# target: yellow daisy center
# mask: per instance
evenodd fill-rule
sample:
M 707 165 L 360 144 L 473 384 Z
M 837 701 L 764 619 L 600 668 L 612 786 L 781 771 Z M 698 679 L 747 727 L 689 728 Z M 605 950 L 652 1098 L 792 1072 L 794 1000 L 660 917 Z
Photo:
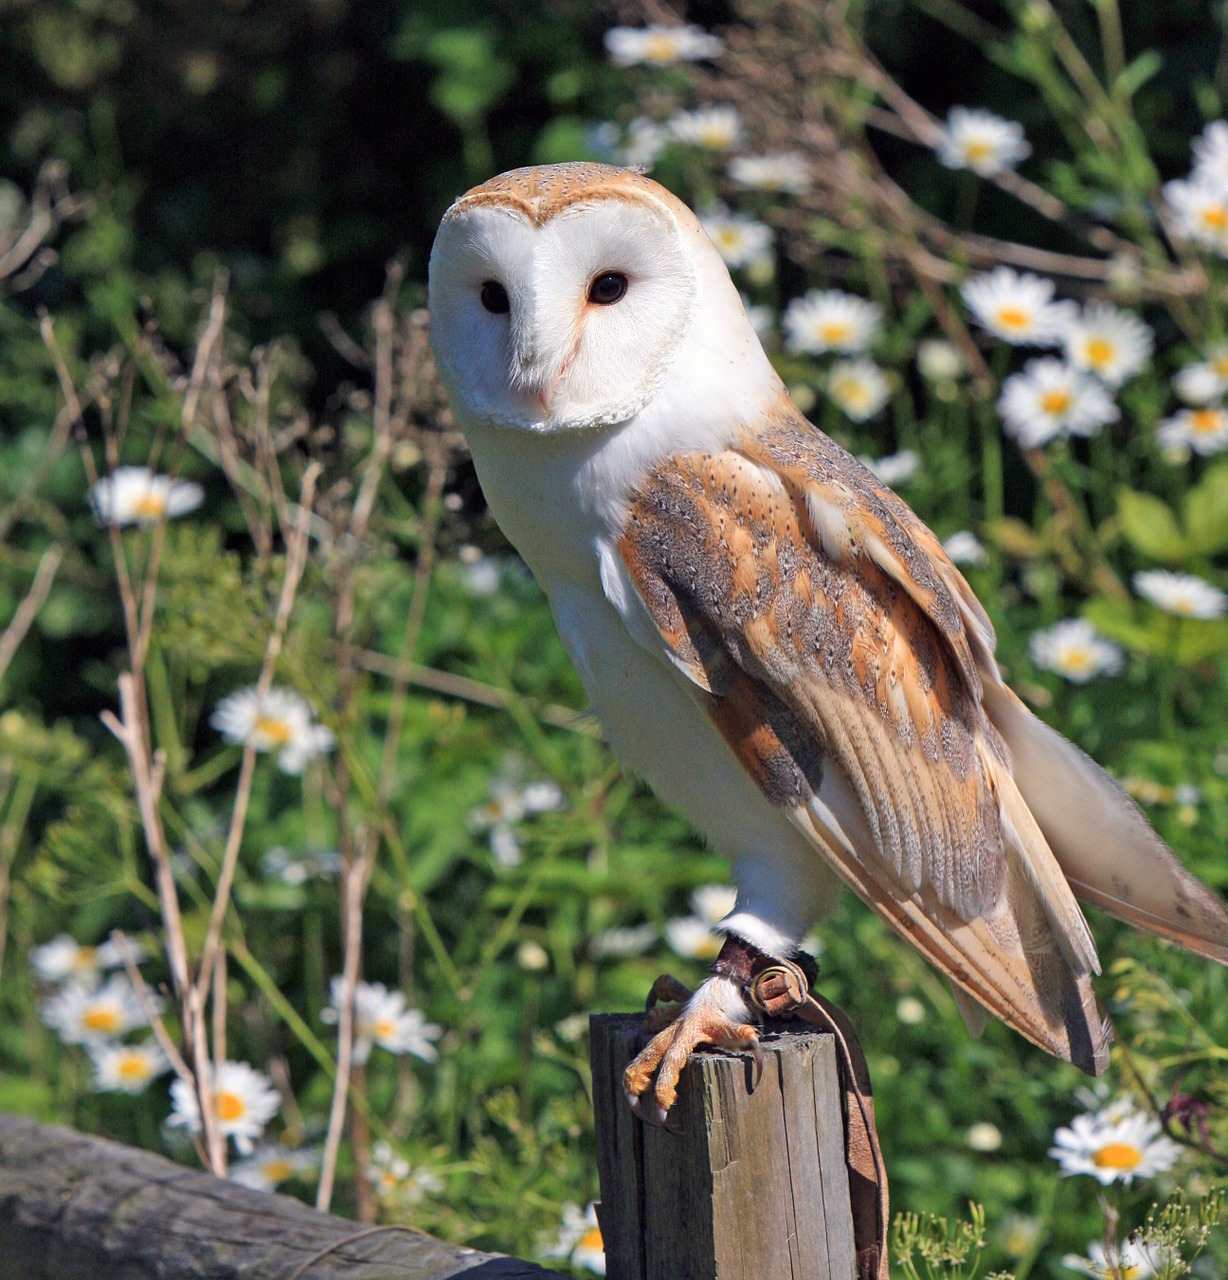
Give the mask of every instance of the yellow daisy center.
M 1104 337 L 1094 337 L 1088 340 L 1085 349 L 1085 354 L 1090 365 L 1095 368 L 1101 368 L 1112 362 L 1116 354 L 1115 346 L 1110 340 Z
M 149 1065 L 142 1055 L 132 1054 L 123 1057 L 118 1062 L 116 1070 L 119 1078 L 128 1081 L 146 1080 L 149 1074 Z
M 134 500 L 132 510 L 134 516 L 147 519 L 158 519 L 166 512 L 166 500 L 163 495 L 153 492 L 146 492 Z
M 1040 401 L 1042 410 L 1047 414 L 1056 415 L 1063 413 L 1069 409 L 1073 398 L 1070 392 L 1064 389 L 1054 389 L 1043 394 Z
M 868 404 L 869 398 L 868 390 L 865 385 L 852 378 L 837 378 L 832 385 L 832 394 L 838 399 L 855 408 L 863 407 Z
M 1074 672 L 1083 672 L 1089 670 L 1093 665 L 1092 656 L 1089 650 L 1082 648 L 1072 648 L 1062 655 L 1061 662 L 1064 669 Z
M 983 139 L 966 140 L 963 146 L 965 158 L 971 162 L 981 161 L 991 157 L 994 149 L 991 143 Z
M 1218 232 L 1228 229 L 1228 208 L 1221 205 L 1205 208 L 1201 214 L 1204 224 L 1209 228 Z
M 105 1034 L 115 1034 L 120 1030 L 121 1021 L 119 1013 L 113 1008 L 99 1006 L 87 1010 L 82 1017 L 82 1024 L 84 1028 Z
M 1120 1142 L 1106 1144 L 1091 1157 L 1096 1167 L 1128 1171 L 1135 1169 L 1142 1160 L 1142 1152 L 1131 1144 Z
M 372 1027 L 373 1038 L 380 1039 L 392 1038 L 396 1030 L 396 1025 L 391 1019 L 383 1018 L 376 1021 Z
M 604 1244 L 603 1237 L 599 1226 L 593 1226 L 587 1230 L 578 1242 L 577 1248 L 588 1250 L 604 1250 Z
M 719 955 L 723 941 L 715 935 L 710 935 L 708 938 L 699 943 L 695 949 L 694 956 L 699 959 L 714 959 Z
M 831 320 L 821 323 L 819 327 L 819 336 L 826 344 L 835 345 L 846 341 L 852 336 L 852 326 L 846 321 Z
M 246 1102 L 236 1093 L 228 1091 L 217 1091 L 214 1096 L 214 1104 L 217 1117 L 222 1122 L 233 1122 L 242 1118 L 246 1113 L 248 1109 Z
M 269 1161 L 261 1167 L 264 1174 L 270 1181 L 277 1182 L 283 1181 L 292 1176 L 294 1170 L 290 1163 L 283 1158 L 277 1158 Z
M 999 324 L 1002 328 L 1014 331 L 1021 332 L 1032 327 L 1034 318 L 1032 312 L 1021 307 L 1003 306 L 998 309 L 996 317 Z
M 284 746 L 290 739 L 292 735 L 291 727 L 286 721 L 262 716 L 257 719 L 253 731 L 253 736 L 258 736 L 276 746 Z
M 710 124 L 701 127 L 698 132 L 698 136 L 702 145 L 712 149 L 720 149 L 732 145 L 733 137 L 730 129 L 724 124 Z
M 666 34 L 657 33 L 648 37 L 643 46 L 643 56 L 645 61 L 659 63 L 673 62 L 677 55 L 677 45 L 674 38 Z
M 1204 409 L 1193 411 L 1190 415 L 1190 423 L 1192 430 L 1198 433 L 1212 433 L 1220 428 L 1223 420 L 1222 412 L 1217 409 Z
M 742 234 L 737 228 L 726 227 L 718 230 L 716 237 L 717 243 L 722 247 L 729 249 L 737 248 L 742 243 Z
M 86 971 L 97 967 L 96 948 L 92 947 L 79 947 L 70 967 L 77 971 Z
M 1211 366 L 1215 373 L 1221 376 L 1228 376 L 1228 353 L 1211 361 Z

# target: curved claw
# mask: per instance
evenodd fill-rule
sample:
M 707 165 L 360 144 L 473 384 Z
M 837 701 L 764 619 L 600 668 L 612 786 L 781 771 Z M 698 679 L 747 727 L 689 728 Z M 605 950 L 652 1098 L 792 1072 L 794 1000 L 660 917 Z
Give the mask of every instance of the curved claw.
M 765 1062 L 758 1035 L 745 1048 L 752 1060 L 752 1081 L 751 1092 L 758 1088 L 764 1074 Z

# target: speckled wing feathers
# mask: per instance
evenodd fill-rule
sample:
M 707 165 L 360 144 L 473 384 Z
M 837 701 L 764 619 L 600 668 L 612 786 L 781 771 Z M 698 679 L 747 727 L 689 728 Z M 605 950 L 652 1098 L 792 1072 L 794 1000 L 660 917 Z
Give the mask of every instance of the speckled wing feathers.
M 931 576 L 927 595 L 945 610 L 951 641 L 879 563 L 863 558 L 854 574 L 815 547 L 805 528 L 806 507 L 774 471 L 738 453 L 672 459 L 647 478 L 620 545 L 624 561 L 676 663 L 713 698 L 712 715 L 728 742 L 735 727 L 756 717 L 773 728 L 773 741 L 740 732 L 731 745 L 754 776 L 787 776 L 781 753 L 794 762 L 792 789 L 775 788 L 776 803 L 807 803 L 823 758 L 836 763 L 855 790 L 883 863 L 906 892 L 930 884 L 943 904 L 967 919 L 987 911 L 1001 894 L 1003 859 L 994 798 L 984 762 L 986 727 L 978 709 L 979 678 L 952 598 Z M 731 686 L 738 714 L 726 707 Z

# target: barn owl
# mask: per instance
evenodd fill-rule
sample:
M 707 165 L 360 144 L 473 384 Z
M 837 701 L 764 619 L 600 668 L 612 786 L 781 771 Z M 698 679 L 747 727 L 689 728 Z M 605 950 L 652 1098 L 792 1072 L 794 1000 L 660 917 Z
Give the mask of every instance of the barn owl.
M 438 365 L 491 510 L 546 592 L 561 636 L 615 752 L 731 859 L 739 892 L 715 969 L 629 1067 L 625 1086 L 640 1115 L 663 1123 L 685 1058 L 700 1043 L 757 1051 L 757 1032 L 745 980 L 767 960 L 798 960 L 797 942 L 846 886 L 948 977 L 971 1030 L 992 1014 L 1050 1053 L 1096 1074 L 1107 1064 L 1107 1034 L 1090 982 L 1100 963 L 1079 899 L 1221 963 L 1228 963 L 1228 915 L 1214 894 L 1182 867 L 1121 789 L 1086 756 L 1034 716 L 1002 681 L 990 619 L 933 534 L 893 492 L 800 414 L 762 349 L 724 264 L 693 213 L 667 190 L 635 171 L 591 163 L 515 169 L 467 192 L 445 214 L 430 256 L 431 329 Z

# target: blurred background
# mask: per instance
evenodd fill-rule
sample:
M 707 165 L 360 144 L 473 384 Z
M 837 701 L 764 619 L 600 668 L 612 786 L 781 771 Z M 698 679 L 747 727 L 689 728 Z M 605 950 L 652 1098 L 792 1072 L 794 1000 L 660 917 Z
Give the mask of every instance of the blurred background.
M 703 214 L 784 379 L 813 420 L 892 483 L 945 540 L 999 627 L 1001 659 L 1028 702 L 1121 778 L 1189 866 L 1222 892 L 1228 884 L 1227 598 L 1228 124 L 1223 5 L 1076 0 L 658 3 L 281 0 L 0 0 L 0 899 L 0 1108 L 108 1134 L 351 1212 L 588 1272 L 599 1269 L 585 1015 L 636 1007 L 663 968 L 696 982 L 718 946 L 710 927 L 730 906 L 727 869 L 604 750 L 536 587 L 491 521 L 436 381 L 426 341 L 425 274 L 434 227 L 455 196 L 502 169 L 579 158 L 643 164 Z M 942 982 L 859 906 L 846 901 L 813 939 L 826 990 L 865 1033 L 896 1207 L 958 1219 L 984 1204 L 983 1245 L 943 1250 L 904 1230 L 900 1255 L 930 1274 L 1130 1275 L 1228 1275 L 1214 1194 L 1228 1171 L 1228 990 L 1220 970 L 1095 918 L 1120 1047 L 1101 1091 L 998 1027 L 970 1040 Z M 225 996 L 223 1053 L 261 1076 L 231 1084 L 248 1124 L 209 1133 L 190 1065 L 121 1055 L 152 1043 L 139 975 L 164 1002 L 162 1031 L 181 1050 L 216 1030 L 191 1026 L 182 992 L 203 977 Z M 1077 1113 L 1086 1169 L 1049 1155 Z M 1126 1256 L 1127 1236 L 1169 1205 L 1147 1253 Z M 1107 1175 L 1095 1154 L 1124 1143 L 1139 1159 Z M 1001 309 L 1026 304 L 1035 329 L 1011 336 Z M 156 794 L 156 824 L 137 805 L 142 786 Z M 100 950 L 120 928 L 132 952 Z

